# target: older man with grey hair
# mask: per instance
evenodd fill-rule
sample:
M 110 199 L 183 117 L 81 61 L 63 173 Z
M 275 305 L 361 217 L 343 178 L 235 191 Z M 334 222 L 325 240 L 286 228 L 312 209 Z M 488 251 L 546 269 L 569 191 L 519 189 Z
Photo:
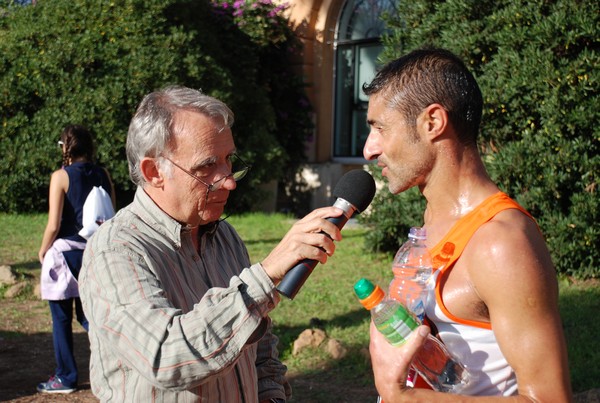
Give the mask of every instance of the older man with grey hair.
M 269 314 L 280 301 L 275 286 L 296 262 L 306 258 L 324 263 L 335 250 L 334 241 L 341 239 L 339 228 L 325 218 L 339 216 L 343 211 L 333 207 L 317 209 L 296 223 L 268 256 L 259 263 L 251 264 L 244 244 L 232 226 L 220 219 L 230 193 L 249 168 L 237 155 L 232 133 L 233 113 L 224 103 L 199 91 L 181 87 L 169 87 L 144 97 L 130 125 L 127 141 L 127 153 L 131 178 L 138 186 L 133 202 L 100 228 L 88 244 L 80 277 L 81 298 L 90 326 L 92 391 L 101 401 L 130 402 L 282 402 L 291 397 L 291 389 L 285 377 L 286 368 L 279 360 Z

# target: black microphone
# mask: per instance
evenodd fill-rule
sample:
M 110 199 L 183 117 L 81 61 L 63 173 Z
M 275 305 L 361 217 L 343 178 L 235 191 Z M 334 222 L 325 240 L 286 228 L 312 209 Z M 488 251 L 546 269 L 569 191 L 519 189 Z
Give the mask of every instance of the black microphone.
M 359 213 L 365 210 L 371 202 L 375 194 L 376 188 L 374 179 L 369 173 L 361 169 L 357 169 L 348 172 L 342 176 L 334 189 L 333 194 L 337 199 L 333 206 L 343 210 L 343 214 L 338 217 L 327 218 L 328 221 L 333 222 L 340 230 L 355 213 Z M 277 287 L 279 293 L 292 300 L 314 269 L 318 262 L 317 260 L 308 259 L 304 259 L 286 273 L 284 277 Z

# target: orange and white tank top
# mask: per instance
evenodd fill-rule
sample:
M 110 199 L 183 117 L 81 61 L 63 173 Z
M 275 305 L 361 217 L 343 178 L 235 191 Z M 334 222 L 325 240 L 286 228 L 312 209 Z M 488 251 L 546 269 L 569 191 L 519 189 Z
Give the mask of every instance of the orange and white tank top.
M 434 273 L 435 287 L 431 288 L 425 311 L 427 318 L 437 329 L 440 338 L 454 357 L 465 365 L 470 374 L 470 381 L 460 393 L 467 395 L 489 396 L 496 395 L 509 396 L 517 393 L 517 383 L 515 373 L 500 350 L 491 323 L 466 320 L 455 316 L 445 306 L 441 295 L 440 274 L 450 272 L 475 231 L 501 211 L 508 209 L 518 209 L 531 218 L 528 212 L 502 192 L 498 192 L 485 200 L 472 211 L 459 220 L 439 243 L 429 250 L 434 258 L 434 265 L 440 256 L 445 254 L 445 265 Z

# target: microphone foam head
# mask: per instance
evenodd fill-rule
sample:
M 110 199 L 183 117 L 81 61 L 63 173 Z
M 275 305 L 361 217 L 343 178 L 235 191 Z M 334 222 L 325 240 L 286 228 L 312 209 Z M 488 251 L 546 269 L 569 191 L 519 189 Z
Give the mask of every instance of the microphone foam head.
M 364 211 L 370 204 L 374 197 L 376 189 L 375 182 L 372 176 L 364 170 L 360 169 L 356 169 L 350 171 L 343 175 L 334 188 L 333 195 L 337 198 L 342 198 L 354 206 L 360 212 Z

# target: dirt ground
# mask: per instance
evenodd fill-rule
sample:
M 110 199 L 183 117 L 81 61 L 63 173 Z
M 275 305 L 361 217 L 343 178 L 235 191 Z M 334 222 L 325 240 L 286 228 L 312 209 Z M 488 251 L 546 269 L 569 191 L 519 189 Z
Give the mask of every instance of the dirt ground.
M 74 322 L 74 343 L 80 375 L 80 389 L 69 395 L 59 395 L 45 396 L 37 393 L 36 388 L 37 384 L 45 381 L 55 372 L 55 362 L 52 344 L 51 321 L 47 303 L 42 301 L 20 301 L 0 300 L 0 376 L 0 401 L 17 402 L 99 402 L 91 393 L 89 382 L 89 346 L 87 335 L 78 323 Z
M 52 345 L 51 321 L 47 304 L 42 301 L 28 301 L 20 302 L 0 299 L 0 402 L 24 403 L 37 402 L 58 402 L 89 403 L 98 402 L 90 390 L 89 377 L 89 347 L 87 335 L 78 324 L 74 323 L 74 342 L 77 360 L 80 371 L 80 385 L 76 392 L 66 395 L 45 395 L 36 392 L 36 384 L 45 381 L 53 374 L 55 367 Z M 313 403 L 330 402 L 319 396 L 338 396 L 337 402 L 359 403 L 376 401 L 376 393 L 370 388 L 366 390 L 358 385 L 338 382 L 335 376 L 324 372 L 308 376 L 289 376 L 294 393 L 293 402 Z M 600 388 L 576 395 L 575 403 L 600 403 Z

